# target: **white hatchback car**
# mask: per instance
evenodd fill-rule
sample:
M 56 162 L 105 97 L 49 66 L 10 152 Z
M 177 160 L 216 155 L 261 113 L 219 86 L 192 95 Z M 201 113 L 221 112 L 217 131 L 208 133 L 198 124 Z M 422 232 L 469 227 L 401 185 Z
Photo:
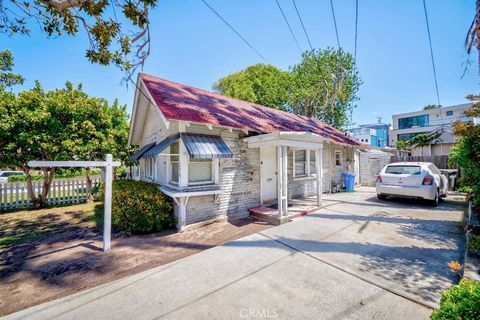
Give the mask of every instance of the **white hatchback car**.
M 446 197 L 448 190 L 448 180 L 433 163 L 426 162 L 401 162 L 397 163 L 392 163 L 385 166 L 376 177 L 376 192 L 379 199 L 384 200 L 388 196 L 423 199 L 429 200 L 433 206 L 437 206 L 441 197 Z

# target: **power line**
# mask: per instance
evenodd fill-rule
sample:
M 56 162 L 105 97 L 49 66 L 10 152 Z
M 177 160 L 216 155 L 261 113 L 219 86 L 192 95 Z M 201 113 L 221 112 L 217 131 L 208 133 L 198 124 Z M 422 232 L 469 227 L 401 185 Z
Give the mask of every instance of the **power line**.
M 298 17 L 300 21 L 304 32 L 306 37 L 309 44 L 310 49 L 313 50 L 313 48 L 310 41 L 307 31 L 305 27 L 302 19 L 298 9 L 296 5 L 295 0 L 292 0 L 294 7 L 296 11 Z
M 438 106 L 440 106 L 440 101 L 438 85 L 437 78 L 435 63 L 433 50 L 431 36 L 427 11 L 426 2 L 427 1 L 423 0 L 423 3 L 425 18 L 427 30 L 429 42 L 431 59 L 433 70 L 435 84 L 437 99 Z
M 300 54 L 302 54 L 302 50 L 298 42 L 288 21 L 288 20 L 283 11 L 278 0 L 275 0 L 282 15 L 286 24 L 287 24 L 289 30 L 300 52 Z
M 355 33 L 354 50 L 354 57 L 356 63 L 357 51 L 357 45 L 358 27 L 358 6 L 359 0 L 356 0 L 355 7 Z
M 336 36 L 338 48 L 340 48 L 340 44 L 338 30 L 336 20 L 335 12 L 333 4 L 333 0 L 330 0 L 331 11 L 332 13 L 334 24 Z
M 233 26 L 229 23 L 212 7 L 204 0 L 201 0 L 210 10 L 228 26 L 235 34 L 253 50 L 261 59 L 265 61 L 265 59 L 262 54 L 245 39 Z

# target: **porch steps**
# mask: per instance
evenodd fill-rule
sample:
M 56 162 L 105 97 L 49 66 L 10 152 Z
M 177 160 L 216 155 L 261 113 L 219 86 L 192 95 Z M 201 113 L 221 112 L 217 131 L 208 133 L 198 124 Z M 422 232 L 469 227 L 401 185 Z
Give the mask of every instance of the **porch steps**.
M 249 215 L 261 221 L 263 221 L 273 225 L 280 225 L 290 221 L 293 219 L 307 215 L 313 213 L 319 209 L 317 208 L 309 208 L 299 211 L 291 212 L 286 216 L 278 217 L 278 213 L 277 209 L 273 209 L 265 206 L 259 206 L 261 207 L 249 208 Z

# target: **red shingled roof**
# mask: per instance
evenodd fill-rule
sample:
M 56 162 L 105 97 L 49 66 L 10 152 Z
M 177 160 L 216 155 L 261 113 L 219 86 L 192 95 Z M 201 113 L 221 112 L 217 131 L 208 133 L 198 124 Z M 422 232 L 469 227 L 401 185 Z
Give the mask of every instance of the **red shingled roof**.
M 256 104 L 224 96 L 207 91 L 162 79 L 142 73 L 140 73 L 140 77 L 157 105 L 167 120 L 185 121 L 209 125 L 236 128 L 260 133 L 283 132 L 308 132 L 315 133 L 339 143 L 344 143 L 352 145 L 360 145 L 360 143 L 348 137 L 341 131 L 321 121 L 301 116 Z

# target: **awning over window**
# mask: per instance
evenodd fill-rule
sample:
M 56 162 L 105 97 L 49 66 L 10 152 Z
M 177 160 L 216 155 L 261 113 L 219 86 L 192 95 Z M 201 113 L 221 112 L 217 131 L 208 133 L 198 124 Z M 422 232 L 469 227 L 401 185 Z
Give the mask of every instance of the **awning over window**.
M 144 153 L 143 157 L 155 157 L 172 144 L 180 138 L 180 134 L 178 133 L 170 136 L 158 143 L 153 147 L 146 152 Z
M 220 136 L 206 135 L 187 133 L 182 133 L 181 138 L 189 153 L 192 158 L 199 159 L 226 158 L 232 158 L 233 154 Z
M 130 160 L 133 161 L 138 161 L 144 154 L 146 152 L 156 144 L 153 142 L 154 143 L 150 143 L 144 146 L 138 151 L 134 154 L 130 156 Z
M 178 133 L 168 137 L 154 146 L 150 148 L 141 155 L 141 157 L 155 157 L 176 141 L 181 138 L 190 156 L 195 159 L 231 158 L 234 156 L 226 144 L 220 136 L 207 135 L 188 133 Z

